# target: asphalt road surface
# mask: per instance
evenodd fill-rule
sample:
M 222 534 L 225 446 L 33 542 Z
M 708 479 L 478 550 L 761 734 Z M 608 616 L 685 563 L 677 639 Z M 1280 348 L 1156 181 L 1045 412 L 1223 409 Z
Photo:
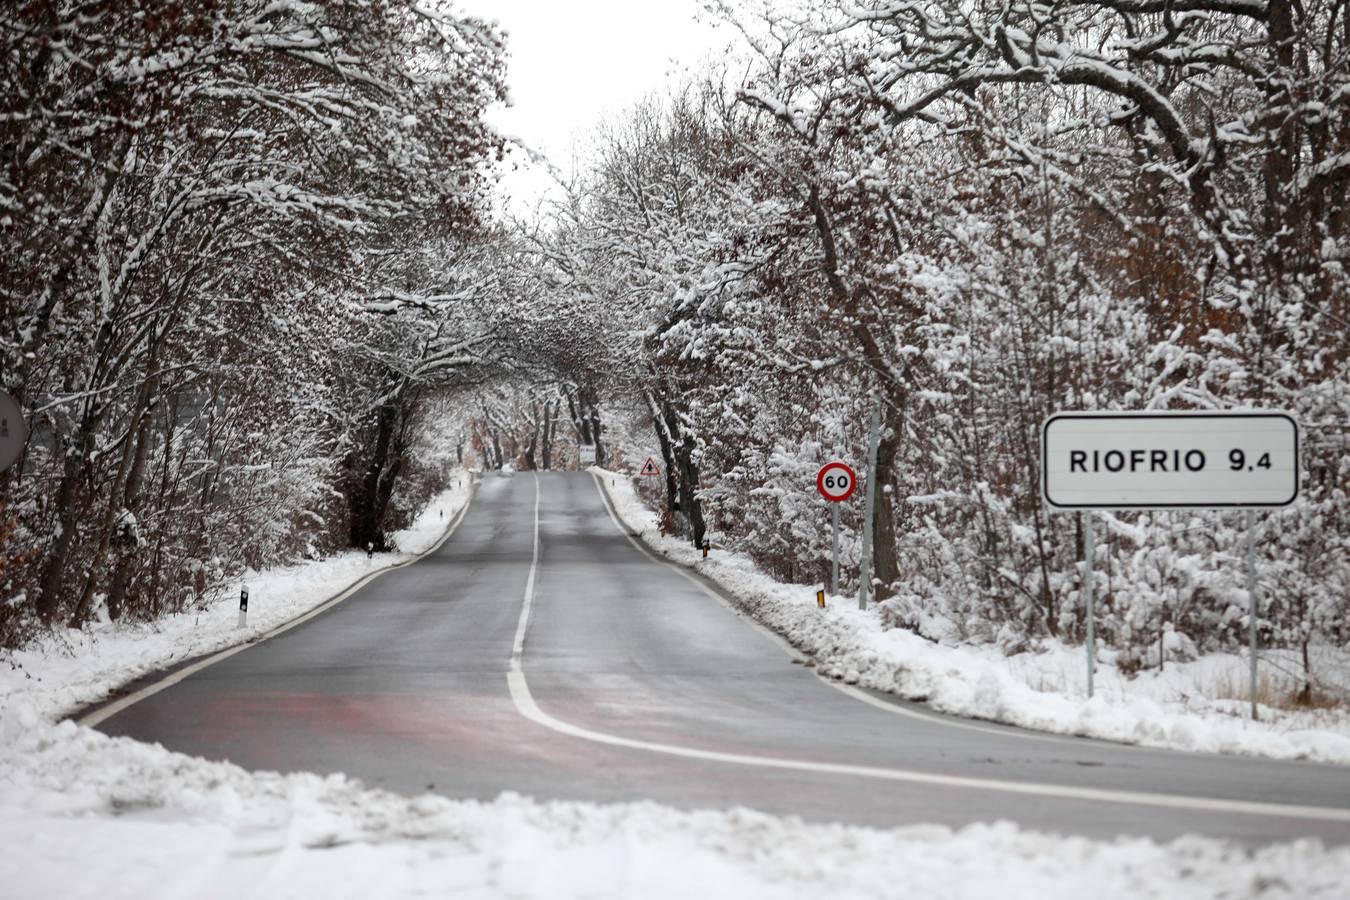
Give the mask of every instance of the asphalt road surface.
M 379 788 L 487 799 L 509 790 L 543 800 L 654 801 L 689 809 L 741 806 L 810 819 L 884 826 L 926 822 L 952 824 L 1007 819 L 1038 830 L 1095 836 L 1209 834 L 1255 843 L 1306 836 L 1350 844 L 1350 773 L 1342 767 L 1151 750 L 970 722 L 829 682 L 792 660 L 796 654 L 726 605 L 695 575 L 650 555 L 621 530 L 589 474 L 487 475 L 450 541 L 415 565 L 389 571 L 321 615 L 208 666 L 106 717 L 112 706 L 84 717 L 104 730 L 257 770 L 345 772 Z

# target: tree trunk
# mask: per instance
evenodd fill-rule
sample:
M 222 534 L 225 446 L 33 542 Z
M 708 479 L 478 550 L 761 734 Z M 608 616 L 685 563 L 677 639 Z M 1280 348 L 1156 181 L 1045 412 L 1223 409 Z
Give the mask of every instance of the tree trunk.
M 597 401 L 594 388 L 587 386 L 576 388 L 575 397 L 571 391 L 565 392 L 570 417 L 578 436 L 579 443 L 594 445 L 596 454 L 595 464 L 603 467 L 606 457 L 601 436 L 601 427 Z
M 530 438 L 525 449 L 526 463 L 529 470 L 534 471 L 538 469 L 536 454 L 540 437 L 539 409 L 537 403 L 531 402 L 531 429 Z
M 679 510 L 678 492 L 676 478 L 676 465 L 671 438 L 659 403 L 650 391 L 644 391 L 663 460 L 667 500 L 667 508 L 672 514 Z
M 371 460 L 362 475 L 357 489 L 351 499 L 351 545 L 358 549 L 387 550 L 387 544 L 383 526 L 389 499 L 403 462 L 401 450 L 398 446 L 398 437 L 402 430 L 404 415 L 402 390 L 378 407 L 375 444 Z
M 706 528 L 701 502 L 697 494 L 700 474 L 694 458 L 696 447 L 694 439 L 682 425 L 678 411 L 663 397 L 659 402 L 648 392 L 648 403 L 656 422 L 657 434 L 666 466 L 667 495 L 671 510 L 682 514 L 689 523 L 689 537 L 696 548 L 702 546 Z
M 152 404 L 147 404 L 142 414 L 135 453 L 124 491 L 123 507 L 137 519 L 137 529 L 139 533 L 139 519 L 141 492 L 152 436 L 152 428 L 154 417 L 151 413 Z M 138 547 L 121 546 L 118 553 L 107 597 L 108 615 L 114 621 L 119 620 L 123 613 L 124 601 Z
M 558 399 L 545 400 L 544 407 L 544 417 L 541 438 L 542 466 L 544 470 L 552 470 L 553 444 L 557 427 L 557 417 L 559 412 Z
M 42 623 L 49 627 L 54 623 L 60 610 L 62 584 L 78 527 L 79 511 L 77 505 L 78 486 L 85 473 L 85 463 L 93 447 L 96 417 L 86 408 L 74 446 L 61 442 L 65 449 L 61 478 L 56 495 L 55 510 L 57 534 L 40 580 L 40 587 L 35 607 Z
M 874 576 L 878 582 L 875 595 L 877 603 L 893 596 L 893 586 L 899 577 L 895 516 L 895 505 L 897 501 L 895 461 L 902 441 L 904 423 L 901 407 L 883 402 L 882 435 L 878 444 L 876 482 L 879 488 L 875 506 L 872 553 L 874 562 Z
M 587 427 L 589 439 L 596 449 L 596 465 L 603 466 L 607 462 L 602 439 L 600 416 L 596 392 L 593 387 L 587 386 L 582 395 L 584 402 L 582 410 L 582 414 Z

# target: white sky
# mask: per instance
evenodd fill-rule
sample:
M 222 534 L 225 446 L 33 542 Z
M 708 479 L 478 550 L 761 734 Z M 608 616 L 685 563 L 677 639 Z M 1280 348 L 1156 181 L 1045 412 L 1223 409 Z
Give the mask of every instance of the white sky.
M 725 25 L 715 28 L 704 15 L 700 23 L 697 0 L 461 0 L 458 4 L 469 14 L 498 22 L 507 31 L 508 81 L 514 107 L 494 110 L 488 118 L 504 134 L 515 137 L 542 153 L 563 173 L 571 172 L 575 141 L 583 142 L 602 118 L 620 112 L 647 93 L 660 92 L 684 70 L 697 71 L 709 56 L 732 41 L 735 33 Z M 543 194 L 551 181 L 545 172 L 536 170 L 507 173 L 502 183 L 508 209 L 524 214 Z

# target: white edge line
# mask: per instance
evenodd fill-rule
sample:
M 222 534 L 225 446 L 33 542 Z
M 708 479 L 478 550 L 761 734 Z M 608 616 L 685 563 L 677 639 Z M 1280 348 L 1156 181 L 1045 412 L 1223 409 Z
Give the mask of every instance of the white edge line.
M 821 681 L 832 688 L 858 701 L 892 714 L 952 728 L 1026 740 L 1081 746 L 1083 738 L 1072 736 L 1032 732 L 1015 725 L 992 727 L 970 722 L 953 720 L 953 716 L 915 711 L 873 696 L 851 685 L 843 684 L 823 675 L 818 675 Z M 739 618 L 743 620 L 795 660 L 803 655 L 781 635 L 769 628 L 749 614 L 733 605 L 693 574 L 684 566 L 670 560 L 658 557 L 632 535 L 620 519 L 603 482 L 597 473 L 591 472 L 598 486 L 603 504 L 619 530 L 630 543 L 652 562 L 669 567 Z M 1125 748 L 1134 748 L 1134 745 L 1120 744 Z
M 537 470 L 533 475 L 536 496 L 534 506 L 532 559 L 523 596 L 522 608 L 514 638 L 509 673 L 522 672 L 523 655 L 525 638 L 533 603 L 538 565 L 540 544 L 539 518 L 541 490 Z
M 1104 802 L 1209 812 L 1350 822 L 1350 810 L 1138 792 L 1132 792 L 937 774 L 902 769 L 772 758 L 699 749 L 621 737 L 579 727 L 552 717 L 539 708 L 530 691 L 523 670 L 514 668 L 508 674 L 508 685 L 513 701 L 521 715 L 539 725 L 569 736 L 612 746 L 700 760 L 767 768 L 856 777 L 966 789 L 976 789 L 1070 800 Z
M 249 637 L 240 643 L 226 648 L 171 673 L 158 681 L 114 702 L 104 705 L 76 720 L 79 725 L 94 727 L 134 704 L 180 682 L 207 667 L 302 624 L 334 607 L 383 574 L 415 563 L 437 551 L 450 539 L 464 519 L 477 493 L 477 483 L 471 481 L 470 493 L 463 506 L 440 539 L 430 547 L 418 554 L 365 575 L 320 605 L 259 635 Z
M 1350 822 L 1350 810 L 1152 793 L 1122 791 L 938 774 L 903 769 L 772 758 L 700 749 L 622 737 L 579 727 L 555 718 L 542 711 L 532 696 L 523 668 L 523 644 L 533 604 L 540 541 L 539 518 L 540 489 L 537 473 L 532 562 L 524 594 L 507 680 L 513 703 L 523 717 L 555 732 L 601 744 L 693 759 L 765 768 L 790 770 L 969 789 L 977 789 L 1072 800 L 1106 802 L 1197 811 Z

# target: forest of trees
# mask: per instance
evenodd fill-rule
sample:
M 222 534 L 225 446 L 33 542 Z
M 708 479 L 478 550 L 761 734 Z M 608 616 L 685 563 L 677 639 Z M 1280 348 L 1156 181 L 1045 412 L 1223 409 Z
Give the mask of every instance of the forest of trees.
M 24 409 L 32 433 L 20 463 L 0 476 L 0 644 L 14 645 L 44 626 L 80 625 L 96 612 L 143 619 L 184 609 L 237 571 L 368 541 L 379 546 L 397 517 L 395 487 L 427 493 L 437 473 L 397 480 L 430 401 L 467 373 L 489 365 L 502 312 L 483 303 L 483 281 L 495 278 L 484 215 L 502 142 L 483 122 L 482 112 L 504 94 L 501 37 L 484 24 L 426 4 L 371 0 L 310 4 L 233 0 L 184 4 L 146 0 L 94 4 L 21 0 L 0 10 L 0 241 L 0 382 Z
M 996 641 L 1012 652 L 1033 637 L 1082 640 L 1082 528 L 1077 516 L 1048 516 L 1038 496 L 1038 427 L 1057 409 L 1287 408 L 1302 422 L 1304 480 L 1299 504 L 1260 520 L 1263 641 L 1287 648 L 1346 644 L 1350 623 L 1350 398 L 1347 207 L 1350 184 L 1350 29 L 1345 2 L 1088 0 L 1069 3 L 887 3 L 807 3 L 748 16 L 722 4 L 754 50 L 748 70 L 736 63 L 665 102 L 647 104 L 599 134 L 591 171 L 574 188 L 544 255 L 606 335 L 621 336 L 604 371 L 626 373 L 620 396 L 639 396 L 668 465 L 668 504 L 696 544 L 709 532 L 785 579 L 824 582 L 829 558 L 827 513 L 814 492 L 813 472 L 831 457 L 863 462 L 871 397 L 882 399 L 874 573 L 887 621 L 936 639 Z M 1241 514 L 1153 512 L 1099 516 L 1099 636 L 1124 652 L 1123 669 L 1146 664 L 1163 631 L 1178 632 L 1177 652 L 1233 646 L 1246 631 Z M 853 574 L 860 554 L 860 504 L 844 510 Z M 645 315 L 645 331 L 633 333 L 633 311 Z
M 1038 495 L 1038 426 L 1057 409 L 1288 409 L 1303 425 L 1302 499 L 1260 520 L 1263 641 L 1296 650 L 1350 642 L 1350 308 L 1346 262 L 1350 255 L 1350 17 L 1345 0 L 1123 0 L 715 4 L 744 47 L 713 71 L 602 126 L 578 175 L 540 221 L 504 222 L 486 212 L 500 141 L 481 120 L 504 83 L 500 39 L 483 23 L 409 4 L 121 3 L 87 15 L 66 4 L 32 0 L 4 14 L 3 210 L 3 383 L 30 415 L 34 434 L 22 464 L 1 477 L 0 639 L 12 643 L 45 624 L 80 624 L 97 601 L 114 617 L 180 610 L 240 565 L 265 565 L 306 548 L 377 545 L 433 477 L 411 451 L 433 409 L 465 422 L 458 449 L 490 467 L 574 466 L 577 440 L 599 444 L 602 463 L 627 440 L 664 456 L 666 522 L 692 539 L 743 550 L 780 578 L 823 582 L 829 562 L 828 514 L 814 491 L 814 471 L 831 457 L 863 462 L 873 400 L 883 409 L 873 550 L 877 595 L 888 623 L 937 639 L 996 642 L 1011 653 L 1037 637 L 1083 640 L 1080 520 L 1047 514 Z M 1167 630 L 1180 652 L 1233 646 L 1245 632 L 1241 518 L 1210 512 L 1101 515 L 1098 635 L 1139 667 Z M 846 571 L 856 588 L 862 507 L 844 509 Z

